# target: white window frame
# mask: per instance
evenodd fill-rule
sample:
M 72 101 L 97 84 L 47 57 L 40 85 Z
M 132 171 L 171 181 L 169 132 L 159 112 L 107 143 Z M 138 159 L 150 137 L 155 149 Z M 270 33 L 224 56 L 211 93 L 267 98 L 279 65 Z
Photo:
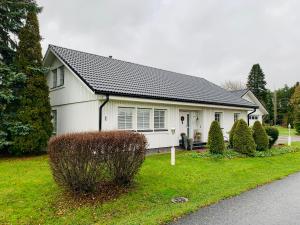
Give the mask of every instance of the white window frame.
M 223 120 L 223 112 L 215 112 L 214 115 L 214 120 L 219 122 L 221 128 L 222 128 Z M 216 116 L 216 115 L 219 115 L 219 121 Z
M 240 115 L 241 113 L 234 113 L 234 121 L 235 123 L 238 119 L 239 121 Z
M 117 125 L 119 130 L 134 130 L 134 126 L 133 124 L 134 118 L 134 112 L 135 108 L 133 107 L 126 107 L 120 106 L 119 105 L 118 110 Z M 121 111 L 119 110 L 124 110 L 125 112 L 124 123 L 124 127 L 121 127 L 120 124 L 120 120 L 121 114 L 120 116 Z M 131 111 L 131 116 L 130 114 Z
M 58 77 L 57 68 L 56 68 L 51 71 L 52 75 L 52 88 L 56 88 L 57 86 L 57 79 Z
M 58 74 L 57 72 L 59 79 L 57 80 L 58 82 L 57 87 L 60 87 L 64 85 L 65 77 L 65 71 L 64 66 L 61 66 L 57 68 Z
M 55 135 L 57 134 L 57 110 L 55 109 L 56 110 L 51 110 L 51 111 L 52 121 L 51 119 L 53 126 L 53 130 L 52 134 Z
M 153 115 L 153 123 L 154 131 L 165 131 L 169 130 L 167 128 L 167 110 L 165 109 L 154 108 Z M 160 114 L 158 117 L 158 122 L 159 126 L 157 128 L 156 125 L 155 121 L 157 116 L 156 115 L 155 116 L 156 112 L 164 112 L 164 117 L 163 126 L 161 126 L 162 122 L 160 117 L 162 116 Z
M 151 126 L 151 120 L 152 108 L 137 108 L 136 118 L 137 130 L 138 131 L 152 131 Z M 147 113 L 149 114 L 148 117 L 144 114 Z

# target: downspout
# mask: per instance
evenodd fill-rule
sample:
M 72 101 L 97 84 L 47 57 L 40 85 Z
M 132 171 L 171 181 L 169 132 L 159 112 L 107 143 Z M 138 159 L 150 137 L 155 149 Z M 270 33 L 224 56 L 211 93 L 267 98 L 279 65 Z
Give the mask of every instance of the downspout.
M 100 105 L 99 110 L 99 131 L 103 130 L 102 129 L 102 110 L 103 108 L 109 100 L 109 96 L 107 93 L 105 101 Z
M 248 121 L 248 127 L 250 124 L 250 115 L 256 112 L 256 108 L 254 108 L 254 110 L 248 114 L 248 119 L 247 117 Z

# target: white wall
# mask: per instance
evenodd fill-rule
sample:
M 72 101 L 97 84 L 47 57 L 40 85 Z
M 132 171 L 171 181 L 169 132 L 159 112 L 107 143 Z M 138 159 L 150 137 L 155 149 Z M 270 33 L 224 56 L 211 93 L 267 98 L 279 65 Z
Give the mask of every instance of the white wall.
M 263 120 L 264 113 L 263 113 L 261 108 L 255 110 L 257 111 L 250 115 L 257 115 L 258 117 L 258 119 L 257 120 L 261 122 L 262 124 Z M 255 101 L 250 95 L 250 93 L 249 95 L 248 93 L 244 95 L 243 98 L 244 99 L 255 104 L 257 104 L 259 103 Z M 253 126 L 253 124 L 254 124 L 256 120 L 254 119 L 250 119 L 249 122 L 249 126 Z M 254 110 L 250 111 L 247 112 L 250 113 Z
M 224 136 L 228 136 L 228 132 L 229 132 L 234 122 L 234 113 L 240 113 L 241 118 L 247 121 L 247 110 L 237 109 L 232 109 L 216 108 L 188 106 L 178 105 L 181 103 L 177 103 L 177 105 L 148 103 L 139 102 L 125 101 L 111 100 L 103 107 L 103 130 L 118 130 L 118 107 L 148 108 L 152 108 L 167 109 L 167 127 L 168 131 L 156 132 L 143 132 L 147 139 L 148 139 L 149 147 L 150 148 L 168 147 L 173 145 L 178 145 L 180 137 L 180 133 L 179 126 L 180 120 L 179 113 L 182 109 L 182 111 L 190 111 L 192 116 L 191 120 L 195 120 L 193 112 L 199 111 L 199 122 L 195 123 L 195 127 L 191 127 L 191 132 L 195 129 L 199 129 L 202 134 L 202 141 L 207 141 L 209 128 L 211 123 L 215 117 L 214 112 L 223 112 L 222 120 L 222 124 Z M 136 129 L 136 115 L 134 115 L 133 129 Z M 175 128 L 176 131 L 174 136 L 172 136 L 170 128 Z M 151 123 L 153 127 L 153 118 Z
M 76 76 L 74 76 L 72 72 L 65 67 L 65 71 L 64 84 L 62 87 L 52 88 L 52 81 L 53 77 L 51 71 L 47 74 L 47 80 L 50 92 L 50 103 L 52 107 L 52 110 L 57 110 L 57 134 L 61 134 L 71 132 L 87 131 L 91 131 L 98 130 L 98 110 L 99 104 L 98 97 Z M 56 68 L 63 65 L 58 59 L 54 58 L 54 59 L 51 63 L 51 70 Z

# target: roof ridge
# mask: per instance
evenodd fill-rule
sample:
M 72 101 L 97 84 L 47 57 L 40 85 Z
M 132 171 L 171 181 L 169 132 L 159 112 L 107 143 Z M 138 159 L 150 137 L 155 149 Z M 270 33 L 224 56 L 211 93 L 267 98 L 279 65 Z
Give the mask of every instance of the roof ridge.
M 74 49 L 63 47 L 51 44 L 49 44 L 49 47 L 51 47 L 51 46 L 65 49 L 82 53 L 92 55 L 99 57 L 102 57 L 110 60 L 114 60 L 127 63 L 136 65 L 146 67 L 163 71 L 178 74 L 176 75 L 187 76 L 191 77 L 205 80 L 209 81 L 208 80 L 202 77 L 197 76 L 188 74 L 181 73 L 165 69 L 158 68 L 153 66 L 143 65 L 138 63 L 126 61 L 124 60 L 113 58 L 111 58 L 97 54 Z

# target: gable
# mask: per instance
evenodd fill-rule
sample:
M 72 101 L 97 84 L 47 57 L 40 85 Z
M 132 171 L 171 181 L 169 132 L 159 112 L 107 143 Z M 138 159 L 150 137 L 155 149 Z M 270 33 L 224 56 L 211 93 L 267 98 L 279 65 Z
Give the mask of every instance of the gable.
M 72 71 L 68 66 L 64 64 L 61 60 L 52 53 L 48 52 L 46 58 L 45 56 L 44 65 L 48 67 L 49 69 L 48 73 L 46 74 L 47 82 L 49 88 L 50 94 L 50 104 L 53 106 L 57 105 L 61 105 L 79 102 L 95 100 L 97 97 L 86 85 L 86 84 L 79 79 Z M 64 85 L 57 87 L 53 87 L 53 70 L 57 69 L 62 67 L 64 71 Z

